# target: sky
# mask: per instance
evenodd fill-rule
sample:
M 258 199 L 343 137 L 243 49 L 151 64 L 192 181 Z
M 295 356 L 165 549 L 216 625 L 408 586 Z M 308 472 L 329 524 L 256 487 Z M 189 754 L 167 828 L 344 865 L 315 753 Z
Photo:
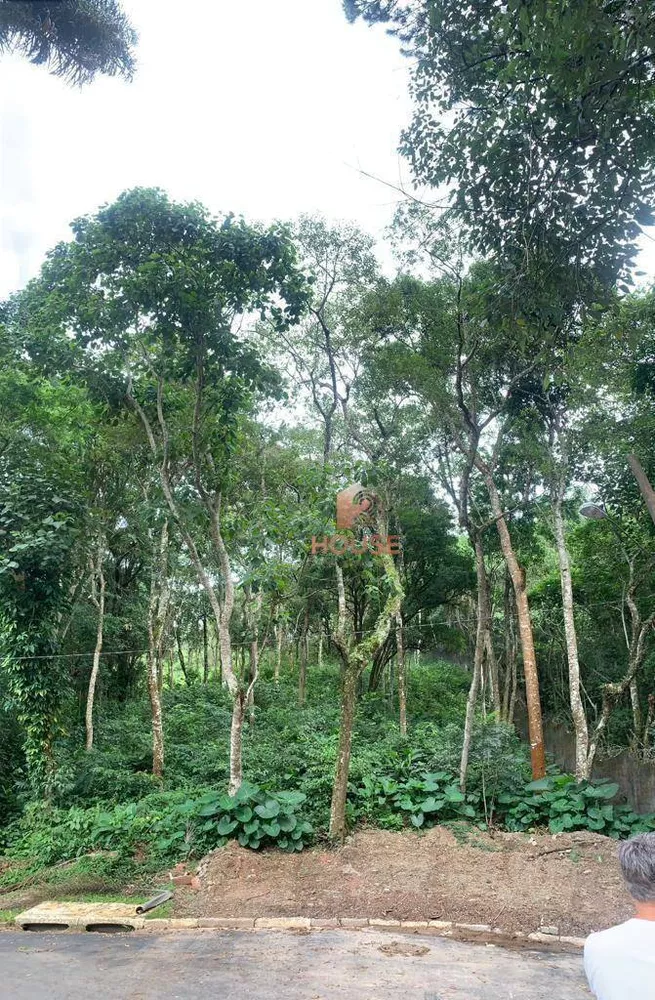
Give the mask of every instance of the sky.
M 69 221 L 115 199 L 124 190 L 138 185 L 163 187 L 175 200 L 200 200 L 216 213 L 231 211 L 264 221 L 293 218 L 302 212 L 322 212 L 327 218 L 353 220 L 380 240 L 400 198 L 393 185 L 410 186 L 409 170 L 397 153 L 400 132 L 412 114 L 408 86 L 410 64 L 382 28 L 347 24 L 340 0 L 141 0 L 122 0 L 139 36 L 137 75 L 132 83 L 101 78 L 79 91 L 15 55 L 0 59 L 0 298 L 25 284 L 38 270 L 47 250 L 69 235 Z M 655 276 L 655 241 L 646 238 L 639 267 Z
M 379 28 L 347 24 L 339 0 L 172 0 L 122 0 L 139 34 L 137 75 L 132 83 L 100 78 L 80 91 L 15 55 L 0 60 L 0 297 L 21 286 L 38 271 L 47 250 L 69 235 L 69 221 L 115 199 L 124 190 L 138 185 L 163 187 L 175 200 L 201 200 L 215 213 L 231 211 L 264 221 L 293 218 L 302 212 L 320 212 L 329 218 L 352 219 L 380 239 L 400 196 L 387 184 L 409 183 L 408 170 L 396 152 L 401 130 L 409 119 L 408 61 L 400 55 L 397 42 Z

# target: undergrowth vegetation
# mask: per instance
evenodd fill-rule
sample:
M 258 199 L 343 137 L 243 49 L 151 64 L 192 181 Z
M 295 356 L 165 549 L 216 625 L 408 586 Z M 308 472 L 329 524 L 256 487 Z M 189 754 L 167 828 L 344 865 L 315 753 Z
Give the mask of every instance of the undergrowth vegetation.
M 230 708 L 218 685 L 196 685 L 165 693 L 167 770 L 161 783 L 150 774 L 150 735 L 146 702 L 130 701 L 104 720 L 94 752 L 80 751 L 80 733 L 73 728 L 58 748 L 58 777 L 50 803 L 31 802 L 3 829 L 3 847 L 10 864 L 0 877 L 0 888 L 34 877 L 47 868 L 49 883 L 72 879 L 84 891 L 132 882 L 183 858 L 197 858 L 233 839 L 253 850 L 272 846 L 296 852 L 326 833 L 338 730 L 337 671 L 331 666 L 310 671 L 311 706 L 298 711 L 293 683 L 264 680 L 259 688 L 254 723 L 247 730 L 244 748 L 245 783 L 233 799 L 224 794 L 228 767 L 227 732 Z M 347 809 L 350 825 L 367 824 L 393 830 L 427 828 L 441 822 L 463 821 L 481 828 L 497 826 L 513 831 L 590 829 L 618 838 L 655 827 L 655 816 L 642 817 L 615 801 L 619 787 L 608 782 L 577 784 L 551 767 L 548 778 L 531 783 L 527 751 L 511 728 L 480 719 L 475 730 L 466 790 L 461 792 L 457 779 L 467 675 L 459 668 L 442 663 L 426 665 L 411 671 L 410 701 L 413 710 L 409 735 L 402 739 L 387 696 L 362 694 L 355 733 Z

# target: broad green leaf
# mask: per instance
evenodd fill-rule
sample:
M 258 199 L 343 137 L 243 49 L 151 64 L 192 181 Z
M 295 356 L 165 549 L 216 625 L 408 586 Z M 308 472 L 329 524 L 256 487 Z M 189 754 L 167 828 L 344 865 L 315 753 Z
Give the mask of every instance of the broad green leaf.
M 222 836 L 226 836 L 233 832 L 233 831 L 238 825 L 237 821 L 224 815 L 219 821 L 216 827 L 218 834 Z
M 278 816 L 280 812 L 280 805 L 276 800 L 268 798 L 264 804 L 255 805 L 255 813 L 263 819 L 272 819 Z

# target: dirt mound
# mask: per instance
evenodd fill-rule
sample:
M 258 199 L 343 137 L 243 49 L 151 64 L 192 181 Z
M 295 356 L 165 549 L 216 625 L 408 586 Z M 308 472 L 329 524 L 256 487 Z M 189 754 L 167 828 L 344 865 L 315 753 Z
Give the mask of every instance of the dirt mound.
M 208 856 L 201 865 L 201 891 L 178 891 L 175 915 L 208 916 L 361 916 L 415 920 L 436 919 L 489 924 L 512 930 L 533 930 L 542 925 L 556 925 L 560 933 L 579 936 L 626 919 L 632 909 L 621 882 L 616 857 L 616 841 L 586 831 L 553 836 L 460 831 L 437 827 L 422 834 L 368 830 L 355 833 L 340 849 L 315 849 L 292 855 L 271 851 L 255 853 L 233 842 Z

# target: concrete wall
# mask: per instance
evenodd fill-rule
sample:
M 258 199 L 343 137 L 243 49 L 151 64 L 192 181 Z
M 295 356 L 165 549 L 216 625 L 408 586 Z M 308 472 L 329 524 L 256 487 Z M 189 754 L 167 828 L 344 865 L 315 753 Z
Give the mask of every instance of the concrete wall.
M 593 778 L 607 778 L 619 784 L 621 794 L 626 802 L 638 813 L 655 813 L 655 763 L 641 761 L 626 751 L 618 756 L 606 759 L 596 759 L 593 771 Z M 564 771 L 575 772 L 575 735 L 563 725 L 544 719 L 544 736 L 547 754 Z M 518 702 L 515 719 L 517 733 L 527 742 L 528 736 L 527 715 L 525 704 Z
M 655 812 L 655 763 L 641 761 L 626 751 L 615 757 L 596 761 L 593 772 L 595 778 L 607 778 L 619 784 L 622 794 L 635 811 L 641 813 Z M 563 726 L 556 723 L 544 721 L 544 734 L 547 752 L 551 755 L 559 766 L 568 771 L 575 771 L 575 736 Z

